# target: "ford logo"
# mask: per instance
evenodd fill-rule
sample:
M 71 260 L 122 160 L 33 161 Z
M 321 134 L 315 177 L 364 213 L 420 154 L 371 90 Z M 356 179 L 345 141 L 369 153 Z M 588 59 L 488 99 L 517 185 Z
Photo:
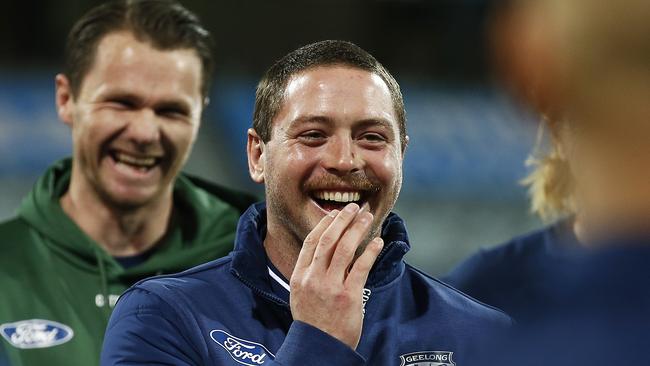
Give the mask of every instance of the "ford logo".
M 0 325 L 0 334 L 11 344 L 15 347 L 23 349 L 44 348 L 55 346 L 68 342 L 74 336 L 74 332 L 69 326 L 52 321 L 39 319 L 30 319 L 11 323 L 7 323 Z
M 253 366 L 263 365 L 268 359 L 273 360 L 275 356 L 261 344 L 235 337 L 224 331 L 220 330 L 212 330 L 210 333 L 210 338 L 225 349 L 234 360 L 239 363 L 244 365 Z

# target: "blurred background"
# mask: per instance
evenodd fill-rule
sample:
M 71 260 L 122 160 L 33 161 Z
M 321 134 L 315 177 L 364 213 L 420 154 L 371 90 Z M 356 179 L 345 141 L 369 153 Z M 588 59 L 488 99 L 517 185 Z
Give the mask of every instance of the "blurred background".
M 322 39 L 343 39 L 353 41 L 379 59 L 395 76 L 402 86 L 406 105 L 410 143 L 405 160 L 403 189 L 396 210 L 408 223 L 413 249 L 408 256 L 410 262 L 434 275 L 442 274 L 478 248 L 496 245 L 542 224 L 528 212 L 526 190 L 517 182 L 527 174 L 524 162 L 535 144 L 538 118 L 511 98 L 495 81 L 487 53 L 486 26 L 494 0 L 330 0 L 326 1 L 180 0 L 189 8 L 198 13 L 217 41 L 217 71 L 210 104 L 205 113 L 199 139 L 186 170 L 219 183 L 261 194 L 262 189 L 251 182 L 247 173 L 245 150 L 246 129 L 250 126 L 256 82 L 272 62 L 299 46 Z M 54 106 L 54 76 L 61 68 L 63 46 L 67 32 L 77 18 L 100 1 L 82 0 L 41 0 L 37 2 L 8 0 L 0 14 L 0 220 L 13 215 L 22 198 L 49 164 L 71 153 L 70 132 L 57 118 Z

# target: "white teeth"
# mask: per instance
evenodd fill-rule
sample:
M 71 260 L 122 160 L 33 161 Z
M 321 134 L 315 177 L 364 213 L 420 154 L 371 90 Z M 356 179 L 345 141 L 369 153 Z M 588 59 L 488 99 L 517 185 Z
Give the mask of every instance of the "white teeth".
M 119 163 L 120 162 L 141 167 L 150 167 L 154 165 L 156 161 L 156 159 L 152 157 L 144 158 L 139 158 L 134 156 L 119 152 L 114 154 Z
M 359 192 L 322 191 L 321 191 L 315 193 L 315 197 L 322 200 L 340 202 L 344 203 L 351 202 L 359 201 L 361 198 L 361 193 Z

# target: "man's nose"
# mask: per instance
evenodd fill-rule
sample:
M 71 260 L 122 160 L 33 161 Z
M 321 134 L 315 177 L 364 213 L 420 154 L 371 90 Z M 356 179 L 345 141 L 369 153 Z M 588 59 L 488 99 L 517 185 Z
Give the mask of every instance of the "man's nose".
M 130 121 L 128 121 L 127 134 L 129 139 L 138 144 L 150 144 L 159 140 L 160 136 L 160 124 L 154 111 L 150 109 L 141 109 L 138 113 L 133 115 Z
M 351 138 L 332 138 L 327 144 L 325 153 L 322 160 L 322 164 L 325 169 L 332 174 L 342 176 L 361 170 L 361 160 L 357 155 L 355 145 Z

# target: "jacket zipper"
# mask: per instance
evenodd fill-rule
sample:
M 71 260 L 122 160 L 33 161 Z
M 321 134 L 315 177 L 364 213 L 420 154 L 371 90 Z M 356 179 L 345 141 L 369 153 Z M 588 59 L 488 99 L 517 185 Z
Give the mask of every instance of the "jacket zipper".
M 254 292 L 255 294 L 284 307 L 289 309 L 289 304 L 280 298 L 270 293 L 263 291 L 258 288 L 251 282 L 247 280 L 240 275 L 239 275 L 237 271 L 231 271 L 236 278 L 237 278 Z

